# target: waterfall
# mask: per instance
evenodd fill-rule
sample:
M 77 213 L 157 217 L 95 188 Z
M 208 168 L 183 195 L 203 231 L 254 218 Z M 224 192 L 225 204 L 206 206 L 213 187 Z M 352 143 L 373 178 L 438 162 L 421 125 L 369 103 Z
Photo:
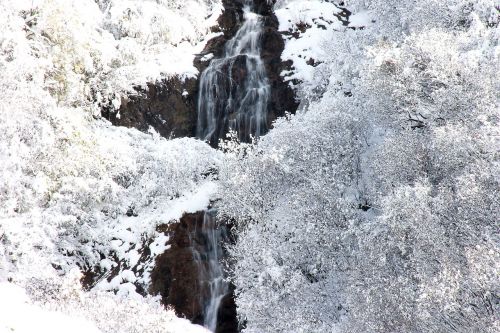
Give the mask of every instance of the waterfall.
M 243 9 L 244 15 L 244 22 L 233 38 L 226 43 L 223 58 L 212 60 L 209 66 L 202 74 L 200 78 L 200 86 L 198 100 L 198 108 L 197 137 L 209 142 L 215 146 L 228 130 L 233 130 L 238 133 L 239 140 L 248 141 L 251 136 L 258 137 L 267 131 L 267 110 L 271 91 L 264 63 L 261 57 L 261 45 L 260 40 L 263 24 L 261 16 L 251 11 L 251 1 L 247 0 Z
M 199 300 L 203 309 L 204 320 L 203 325 L 214 333 L 217 326 L 217 316 L 219 307 L 223 298 L 229 291 L 229 287 L 227 282 L 224 277 L 224 271 L 221 264 L 221 260 L 223 256 L 222 243 L 226 237 L 225 228 L 222 226 L 217 228 L 214 215 L 212 211 L 205 211 L 203 223 L 200 230 L 195 230 L 199 237 L 195 237 L 203 241 L 198 244 L 194 244 L 191 238 L 194 259 L 198 267 L 200 287 L 201 291 Z
M 243 11 L 244 15 L 244 22 L 233 38 L 226 43 L 222 58 L 213 59 L 205 71 L 201 74 L 198 101 L 197 137 L 217 146 L 220 139 L 230 130 L 234 131 L 238 134 L 238 138 L 243 141 L 249 141 L 251 137 L 257 138 L 267 132 L 268 112 L 268 106 L 271 90 L 264 63 L 261 57 L 261 36 L 263 28 L 262 17 L 251 10 L 252 0 L 245 0 Z M 223 254 L 221 244 L 226 236 L 224 227 L 217 228 L 211 211 L 206 211 L 201 229 L 196 231 L 197 235 L 196 239 L 201 239 L 203 244 L 194 244 L 192 239 L 193 256 L 199 270 L 200 301 L 203 311 L 204 326 L 213 332 L 217 330 L 217 315 L 222 300 L 229 292 L 229 286 L 224 277 L 224 271 L 221 265 L 221 261 Z

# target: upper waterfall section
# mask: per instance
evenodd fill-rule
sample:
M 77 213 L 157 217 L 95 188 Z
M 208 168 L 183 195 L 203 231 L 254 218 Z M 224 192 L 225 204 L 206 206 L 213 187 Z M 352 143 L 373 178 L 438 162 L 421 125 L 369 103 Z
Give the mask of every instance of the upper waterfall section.
M 215 146 L 228 130 L 236 131 L 240 140 L 247 141 L 252 137 L 258 137 L 267 131 L 267 112 L 271 90 L 264 63 L 261 58 L 262 17 L 252 12 L 249 5 L 244 5 L 244 20 L 243 24 L 234 37 L 226 44 L 223 58 L 212 60 L 209 66 L 202 74 L 200 80 L 200 88 L 198 98 L 198 118 L 196 134 L 198 138 L 208 141 Z
M 199 126 L 198 108 L 200 108 L 199 91 L 203 86 L 200 82 L 207 68 L 221 62 L 228 56 L 228 49 L 232 49 L 236 55 L 232 64 L 232 75 L 225 77 L 226 84 L 211 86 L 211 94 L 231 95 L 240 102 L 232 102 L 232 106 L 242 110 L 251 105 L 261 105 L 260 110 L 265 110 L 265 116 L 255 110 L 248 115 L 235 117 L 236 113 L 232 112 L 225 123 L 223 117 L 217 120 L 214 133 L 219 137 L 224 138 L 229 129 L 230 120 L 240 134 L 240 138 L 247 142 L 250 134 L 254 135 L 258 132 L 265 134 L 270 128 L 274 120 L 287 112 L 294 113 L 298 106 L 295 94 L 289 83 L 285 82 L 280 74 L 291 69 L 292 61 L 284 62 L 281 59 L 285 44 L 282 34 L 278 31 L 279 23 L 274 13 L 272 3 L 265 0 L 222 0 L 223 10 L 212 30 L 217 35 L 207 41 L 202 51 L 195 56 L 194 66 L 201 75 L 191 77 L 175 76 L 148 83 L 146 87 L 138 86 L 134 88 L 134 92 L 122 100 L 120 109 L 116 112 L 104 107 L 102 111 L 103 116 L 115 125 L 133 127 L 146 132 L 152 127 L 161 135 L 167 138 L 193 136 L 206 137 L 206 133 L 200 134 L 200 128 L 208 128 L 207 124 Z M 238 93 L 229 90 L 229 82 L 235 87 L 246 86 L 251 93 L 243 94 L 244 88 Z M 247 38 L 241 36 L 244 31 L 257 31 L 259 35 L 253 34 L 244 34 Z M 210 140 L 211 146 L 217 146 L 218 138 Z M 241 41 L 241 46 L 236 45 L 230 46 L 231 41 Z M 247 16 L 244 12 L 245 4 L 250 7 Z M 250 72 L 255 78 L 247 78 Z M 224 100 L 218 104 L 227 104 L 227 100 Z M 252 44 L 252 39 L 259 45 Z M 260 121 L 254 120 L 260 116 Z
M 272 5 L 266 1 L 243 1 L 241 10 L 238 14 L 239 22 L 239 29 L 234 29 L 231 37 L 224 35 L 224 46 L 220 48 L 221 40 L 210 41 L 204 54 L 214 54 L 214 58 L 202 71 L 200 78 L 197 105 L 197 125 L 196 136 L 208 142 L 213 146 L 217 146 L 220 139 L 224 138 L 226 133 L 231 130 L 235 131 L 241 141 L 250 141 L 251 137 L 258 137 L 266 133 L 269 129 L 273 120 L 287 112 L 295 112 L 296 104 L 293 92 L 283 83 L 279 74 L 283 69 L 283 65 L 279 59 L 284 46 L 283 39 L 277 31 L 278 23 L 272 11 Z
M 236 131 L 240 140 L 247 141 L 252 137 L 258 137 L 267 131 L 267 113 L 271 90 L 264 63 L 261 57 L 261 37 L 263 26 L 261 16 L 251 11 L 250 5 L 246 4 L 243 10 L 244 14 L 244 22 L 233 38 L 227 42 L 223 57 L 212 61 L 209 66 L 201 75 L 198 102 L 197 137 L 207 141 L 215 146 L 228 130 Z

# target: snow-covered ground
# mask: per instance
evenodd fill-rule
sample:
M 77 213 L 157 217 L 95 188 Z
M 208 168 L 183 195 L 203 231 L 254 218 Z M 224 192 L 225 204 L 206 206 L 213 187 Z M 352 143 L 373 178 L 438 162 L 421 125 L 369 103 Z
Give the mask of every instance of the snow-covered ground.
M 46 299 L 45 303 L 35 302 L 28 296 L 26 290 L 12 283 L 0 282 L 0 333 L 14 332 L 25 333 L 65 333 L 69 332 L 82 333 L 124 332 L 191 333 L 209 333 L 206 329 L 200 326 L 191 324 L 188 320 L 177 318 L 172 311 L 167 311 L 153 300 L 137 300 L 125 299 L 109 294 L 84 293 L 78 289 L 78 279 L 66 284 L 64 289 L 52 290 L 58 298 Z

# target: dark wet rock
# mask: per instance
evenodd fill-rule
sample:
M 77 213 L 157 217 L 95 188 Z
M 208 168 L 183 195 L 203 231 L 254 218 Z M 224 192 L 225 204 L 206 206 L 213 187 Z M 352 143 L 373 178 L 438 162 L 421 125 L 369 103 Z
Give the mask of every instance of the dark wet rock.
M 281 73 L 290 69 L 291 63 L 281 61 L 281 55 L 285 46 L 282 36 L 278 31 L 278 26 L 276 17 L 274 16 L 266 20 L 262 38 L 262 58 L 265 64 L 269 81 L 271 85 L 271 95 L 268 108 L 269 112 L 268 124 L 270 129 L 273 121 L 279 117 L 284 116 L 286 112 L 293 113 L 298 109 L 298 102 L 294 91 L 287 82 L 284 81 Z
M 215 333 L 235 333 L 239 331 L 238 329 L 237 310 L 236 305 L 234 299 L 234 288 L 232 288 L 230 293 L 225 296 L 222 300 L 218 311 L 217 318 L 218 325 Z
M 102 113 L 103 117 L 111 121 L 113 125 L 136 128 L 142 131 L 147 131 L 151 125 L 160 135 L 168 138 L 173 137 L 180 137 L 193 136 L 195 132 L 196 120 L 197 79 L 191 78 L 183 80 L 177 76 L 154 83 L 148 83 L 146 89 L 140 88 L 136 88 L 137 94 L 123 99 L 120 108 L 118 112 L 113 112 L 108 109 L 104 109 Z
M 157 257 L 155 266 L 151 274 L 151 284 L 148 292 L 154 295 L 160 295 L 164 305 L 172 307 L 178 315 L 186 318 L 197 324 L 202 324 L 204 314 L 202 305 L 210 292 L 206 288 L 207 284 L 200 281 L 199 265 L 195 260 L 193 253 L 194 248 L 203 258 L 208 256 L 202 252 L 208 241 L 202 232 L 205 211 L 191 214 L 186 214 L 176 223 L 161 226 L 157 231 L 164 232 L 169 238 L 168 244 L 170 248 Z M 233 288 L 230 293 L 225 296 L 219 308 L 217 319 L 217 333 L 238 333 L 238 324 L 234 299 Z
M 274 4 L 276 1 L 274 0 L 269 2 L 268 0 L 255 0 L 253 1 L 254 5 L 253 10 L 260 15 L 265 16 L 274 16 L 273 8 Z
M 199 298 L 202 293 L 198 277 L 198 268 L 193 256 L 190 236 L 197 228 L 201 228 L 204 218 L 203 218 L 204 212 L 184 215 L 178 223 L 167 225 L 160 227 L 160 231 L 165 232 L 169 237 L 168 245 L 171 247 L 162 254 L 157 257 L 155 266 L 151 274 L 151 284 L 149 290 L 151 294 L 157 294 L 161 295 L 162 303 L 168 306 L 172 306 L 177 314 L 186 318 L 197 324 L 203 323 L 203 310 Z
M 240 27 L 243 20 L 243 0 L 223 0 L 222 2 L 224 9 L 222 14 L 218 20 L 218 24 L 221 30 L 224 34 L 227 39 L 231 39 L 236 33 Z

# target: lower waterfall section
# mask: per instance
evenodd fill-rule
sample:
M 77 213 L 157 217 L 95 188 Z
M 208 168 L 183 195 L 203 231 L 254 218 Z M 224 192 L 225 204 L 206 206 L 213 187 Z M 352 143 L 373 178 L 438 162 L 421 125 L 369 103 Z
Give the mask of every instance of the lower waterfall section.
M 215 211 L 208 210 L 195 213 L 185 214 L 178 223 L 162 225 L 158 230 L 169 237 L 168 248 L 164 253 L 157 257 L 155 266 L 151 274 L 151 284 L 149 293 L 161 295 L 163 304 L 173 307 L 177 314 L 182 316 L 217 333 L 235 333 L 239 332 L 236 310 L 236 306 L 234 302 L 233 286 L 226 279 L 226 269 L 224 265 L 225 253 L 224 244 L 231 244 L 230 236 L 225 225 L 216 223 Z
M 191 238 L 192 249 L 195 262 L 198 267 L 200 288 L 202 292 L 199 301 L 203 310 L 203 326 L 214 332 L 216 332 L 218 312 L 222 300 L 229 292 L 229 285 L 225 278 L 225 274 L 222 265 L 222 260 L 224 256 L 222 246 L 222 242 L 227 241 L 226 226 L 221 226 L 217 227 L 213 210 L 204 212 L 203 222 L 200 228 L 195 230 Z

